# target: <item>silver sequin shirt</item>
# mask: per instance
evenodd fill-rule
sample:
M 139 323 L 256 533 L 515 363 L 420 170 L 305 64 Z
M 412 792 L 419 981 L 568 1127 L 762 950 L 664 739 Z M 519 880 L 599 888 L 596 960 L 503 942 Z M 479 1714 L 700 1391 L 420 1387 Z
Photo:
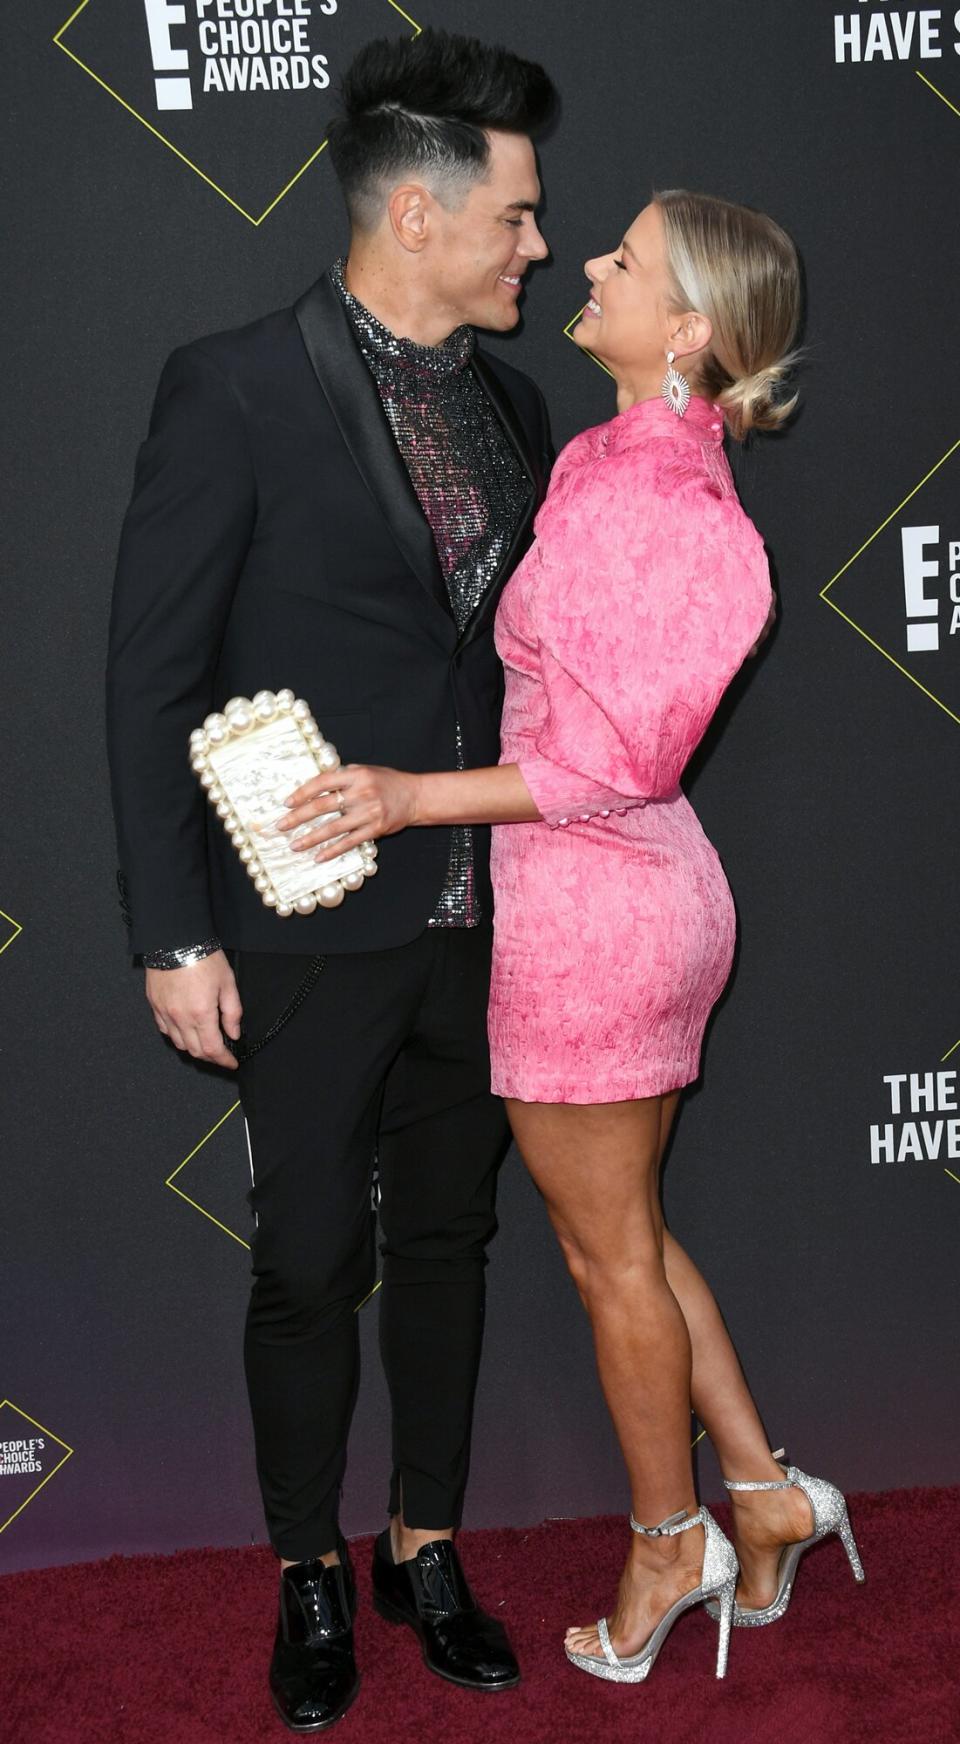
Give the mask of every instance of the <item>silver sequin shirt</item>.
M 457 628 L 462 632 L 500 569 L 533 488 L 489 400 L 469 365 L 476 345 L 472 328 L 460 326 L 440 346 L 424 346 L 393 334 L 345 288 L 343 261 L 336 261 L 330 273 L 377 386 L 384 411 L 433 536 Z M 482 918 L 475 888 L 473 831 L 467 826 L 454 826 L 446 881 L 430 926 L 475 926 Z M 460 722 L 455 729 L 456 768 L 465 767 Z

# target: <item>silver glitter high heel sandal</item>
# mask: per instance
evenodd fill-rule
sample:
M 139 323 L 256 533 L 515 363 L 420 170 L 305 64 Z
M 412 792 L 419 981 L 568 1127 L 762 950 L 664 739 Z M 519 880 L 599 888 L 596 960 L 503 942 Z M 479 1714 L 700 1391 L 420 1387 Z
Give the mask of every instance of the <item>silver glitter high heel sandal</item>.
M 592 1675 L 612 1681 L 637 1684 L 646 1678 L 671 1628 L 683 1611 L 713 1598 L 720 1625 L 716 1675 L 719 1679 L 725 1675 L 739 1566 L 734 1548 L 706 1508 L 702 1506 L 691 1516 L 685 1509 L 669 1517 L 654 1529 L 642 1526 L 630 1515 L 631 1530 L 649 1538 L 675 1535 L 701 1524 L 706 1532 L 700 1585 L 678 1599 L 659 1622 L 642 1648 L 634 1655 L 620 1659 L 612 1647 L 606 1618 L 598 1620 L 597 1629 L 604 1656 L 603 1660 L 565 1648 L 568 1659 L 576 1666 Z
M 781 1554 L 778 1572 L 778 1590 L 772 1602 L 766 1607 L 752 1608 L 735 1604 L 733 1621 L 736 1627 L 759 1627 L 778 1621 L 785 1613 L 790 1601 L 798 1563 L 805 1550 L 834 1533 L 842 1540 L 856 1582 L 864 1583 L 865 1575 L 849 1519 L 845 1498 L 840 1490 L 825 1479 L 810 1476 L 791 1465 L 787 1465 L 784 1480 L 768 1482 L 740 1482 L 723 1480 L 726 1488 L 730 1492 L 775 1491 L 799 1486 L 810 1502 L 814 1519 L 814 1532 L 805 1539 L 785 1546 Z M 780 1449 L 771 1456 L 779 1462 L 783 1460 L 784 1450 Z M 717 1606 L 711 1603 L 707 1608 L 714 1617 L 719 1614 Z

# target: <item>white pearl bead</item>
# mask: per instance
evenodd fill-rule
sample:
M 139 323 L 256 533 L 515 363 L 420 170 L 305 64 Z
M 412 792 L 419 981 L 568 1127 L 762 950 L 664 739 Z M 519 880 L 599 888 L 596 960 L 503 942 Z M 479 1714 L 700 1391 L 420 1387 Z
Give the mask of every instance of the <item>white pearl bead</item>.
M 276 693 L 276 698 L 278 709 L 282 712 L 287 713 L 291 711 L 296 699 L 293 691 L 287 688 L 283 688 Z
M 320 747 L 317 760 L 321 769 L 325 771 L 331 771 L 339 767 L 340 761 L 336 748 L 328 742 L 324 741 Z
M 228 726 L 233 734 L 242 734 L 249 730 L 254 724 L 254 716 L 249 706 L 236 706 L 227 713 Z
M 239 831 L 239 821 L 235 814 L 228 808 L 226 814 L 220 813 L 223 817 L 226 830 L 230 833 L 232 838 L 233 833 Z M 229 808 L 229 801 L 226 802 Z
M 205 752 L 198 751 L 190 759 L 192 768 L 198 773 L 208 766 L 208 758 Z
M 285 902 L 278 902 L 276 905 L 276 913 L 280 916 L 285 918 L 290 916 L 294 911 L 292 904 Z
M 378 844 L 374 841 L 367 841 L 361 844 L 361 851 L 364 855 L 375 859 L 378 854 Z
M 324 908 L 331 909 L 340 905 L 344 899 L 344 891 L 340 883 L 324 886 L 319 893 L 319 902 Z
M 259 874 L 261 870 L 259 862 L 255 859 L 246 863 L 246 870 L 247 874 L 251 879 L 255 879 Z
M 376 876 L 378 869 L 375 859 L 364 863 L 363 871 L 365 878 Z
M 209 729 L 208 734 L 208 740 L 211 747 L 215 747 L 224 744 L 227 740 L 229 736 L 229 729 L 225 721 L 223 724 Z
M 204 748 L 206 741 L 206 735 L 202 727 L 192 731 L 190 735 L 189 742 L 191 746 L 195 746 L 200 749 Z
M 213 712 L 204 719 L 203 728 L 208 736 L 215 730 L 224 728 L 226 724 L 224 713 L 217 712 Z
M 292 712 L 295 718 L 302 720 L 309 718 L 311 713 L 309 704 L 304 699 L 296 699 L 292 706 Z
M 217 803 L 216 810 L 218 816 L 226 821 L 231 814 L 230 802 L 224 799 Z
M 271 719 L 276 715 L 278 707 L 276 697 L 272 691 L 266 690 L 258 691 L 252 701 L 252 708 L 258 719 L 265 720 Z
M 317 897 L 313 894 L 307 894 L 297 900 L 294 906 L 297 913 L 303 915 L 307 915 L 313 913 L 317 906 Z
M 227 715 L 239 708 L 247 710 L 251 707 L 249 699 L 243 696 L 235 696 L 228 700 L 222 712 Z
M 239 857 L 242 862 L 247 864 L 256 857 L 254 851 L 248 844 L 239 849 Z
M 345 875 L 341 881 L 345 889 L 352 892 L 360 889 L 364 882 L 364 872 L 354 872 Z
M 255 887 L 261 894 L 269 889 L 270 885 L 270 880 L 264 872 L 260 871 L 256 874 L 254 881 Z
M 208 768 L 200 773 L 200 781 L 202 786 L 210 792 L 214 787 L 218 785 L 216 773 L 212 769 Z
M 276 907 L 278 900 L 276 895 L 272 890 L 268 889 L 263 892 L 263 901 L 266 906 L 271 907 Z

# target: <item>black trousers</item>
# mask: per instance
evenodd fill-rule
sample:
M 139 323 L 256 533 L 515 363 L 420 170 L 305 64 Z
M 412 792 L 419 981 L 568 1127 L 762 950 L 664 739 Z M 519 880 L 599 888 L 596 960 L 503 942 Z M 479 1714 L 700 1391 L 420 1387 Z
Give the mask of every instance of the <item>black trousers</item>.
M 485 1248 L 495 1230 L 495 1181 L 509 1135 L 501 1102 L 490 1094 L 486 1018 L 492 932 L 482 929 L 430 929 L 407 946 L 375 953 L 329 955 L 313 989 L 278 1033 L 239 1067 L 239 1089 L 249 1134 L 256 1226 L 245 1358 L 259 1476 L 270 1538 L 279 1556 L 303 1560 L 334 1548 L 347 1441 L 359 1377 L 359 1307 L 375 1284 L 375 1223 L 370 1194 L 377 1169 L 383 1264 L 379 1308 L 380 1345 L 392 1406 L 392 1470 L 388 1506 L 414 1528 L 458 1526 L 468 1467 L 472 1415 L 483 1327 Z M 253 1044 L 271 1027 L 303 981 L 312 959 L 300 955 L 236 952 L 233 960 L 244 1010 L 243 1037 Z

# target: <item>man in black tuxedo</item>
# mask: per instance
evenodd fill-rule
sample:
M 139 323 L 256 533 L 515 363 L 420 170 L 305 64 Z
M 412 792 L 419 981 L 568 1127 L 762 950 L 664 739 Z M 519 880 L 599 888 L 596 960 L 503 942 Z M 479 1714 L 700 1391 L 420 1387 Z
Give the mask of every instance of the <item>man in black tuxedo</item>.
M 159 1030 L 193 1057 L 237 1070 L 250 1145 L 256 1231 L 245 1351 L 258 1465 L 270 1537 L 282 1563 L 279 1622 L 269 1681 L 279 1713 L 293 1730 L 316 1730 L 338 1718 L 356 1694 L 353 1575 L 337 1512 L 358 1369 L 358 1307 L 375 1280 L 371 1194 L 376 1176 L 382 1234 L 381 1348 L 393 1405 L 390 1523 L 374 1550 L 374 1600 L 382 1614 L 415 1629 L 430 1668 L 470 1688 L 509 1688 L 520 1675 L 503 1627 L 476 1607 L 452 1540 L 462 1509 L 483 1317 L 485 1248 L 495 1229 L 494 1184 L 508 1129 L 490 1091 L 485 1023 L 491 932 L 487 828 L 410 829 L 382 843 L 379 877 L 336 909 L 282 919 L 263 905 L 188 767 L 188 733 L 233 695 L 286 687 L 307 698 L 344 760 L 424 770 L 496 763 L 502 678 L 492 639 L 496 599 L 529 539 L 551 461 L 541 394 L 517 370 L 476 350 L 473 328 L 512 329 L 525 270 L 548 252 L 534 218 L 540 193 L 531 136 L 550 115 L 556 94 L 540 67 L 480 43 L 426 31 L 416 40 L 371 43 L 349 69 L 329 146 L 351 217 L 350 251 L 290 309 L 183 347 L 165 365 L 123 532 L 110 630 L 109 741 L 125 915 Z

